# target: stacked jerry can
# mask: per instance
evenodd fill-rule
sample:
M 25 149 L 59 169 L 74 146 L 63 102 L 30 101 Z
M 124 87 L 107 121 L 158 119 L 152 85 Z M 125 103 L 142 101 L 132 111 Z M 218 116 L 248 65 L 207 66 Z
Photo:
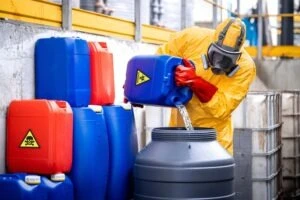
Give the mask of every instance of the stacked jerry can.
M 0 191 L 1 199 L 6 200 L 54 200 L 67 199 L 65 200 L 73 199 L 73 186 L 69 178 L 62 174 L 58 174 L 54 176 L 49 179 L 43 175 L 43 177 L 36 175 L 32 175 L 24 173 L 16 173 L 12 174 L 0 174 Z
M 7 171 L 11 174 L 0 174 L 0 195 L 3 200 L 13 199 L 24 200 L 42 199 L 49 200 L 59 200 L 62 196 L 67 200 L 73 200 L 73 186 L 69 179 L 62 173 L 68 173 L 71 167 L 72 159 L 72 111 L 68 103 L 64 101 L 44 100 L 13 100 L 8 108 L 7 117 L 6 157 Z
M 85 199 L 128 199 L 131 195 L 131 175 L 136 152 L 136 141 L 133 111 L 130 106 L 127 108 L 122 106 L 114 105 L 114 94 L 113 59 L 112 55 L 108 50 L 106 43 L 102 42 L 90 42 L 77 38 L 46 38 L 36 41 L 35 60 L 36 99 L 48 99 L 48 101 L 67 102 L 71 107 L 69 112 L 73 114 L 72 135 L 70 139 L 64 139 L 59 135 L 53 139 L 61 139 L 62 148 L 66 148 L 63 144 L 64 140 L 71 142 L 73 146 L 71 154 L 72 159 L 72 164 L 69 169 L 69 175 L 74 187 L 74 198 L 78 200 Z M 58 125 L 57 129 L 64 128 Z

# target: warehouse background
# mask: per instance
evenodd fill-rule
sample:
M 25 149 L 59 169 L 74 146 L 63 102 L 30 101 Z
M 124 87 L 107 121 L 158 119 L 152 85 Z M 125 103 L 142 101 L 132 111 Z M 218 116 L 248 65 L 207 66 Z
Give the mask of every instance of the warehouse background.
M 34 98 L 34 47 L 35 43 L 39 38 L 68 36 L 75 37 L 80 37 L 89 41 L 106 41 L 110 50 L 114 55 L 115 84 L 116 96 L 116 103 L 122 102 L 123 98 L 123 92 L 122 88 L 125 78 L 126 65 L 129 59 L 133 56 L 139 54 L 151 54 L 155 53 L 156 45 L 114 38 L 71 31 L 64 31 L 60 28 L 54 28 L 32 24 L 13 21 L 5 19 L 1 19 L 0 24 L 0 33 L 1 37 L 0 44 L 0 108 L 0 173 L 4 173 L 5 163 L 4 157 L 5 153 L 5 125 L 6 111 L 10 101 L 14 99 L 30 99 Z M 300 74 L 299 59 L 281 59 L 271 57 L 257 63 L 257 79 L 250 89 L 254 90 L 277 89 L 295 89 L 299 88 L 300 82 L 298 75 Z M 181 1 L 177 0 L 174 1 L 168 0 L 162 2 L 163 8 L 163 13 L 160 24 L 170 29 L 181 30 Z M 116 0 L 109 0 L 106 5 L 114 10 L 112 15 L 130 20 L 134 20 L 134 10 L 133 1 L 126 0 L 121 2 Z M 151 6 L 149 0 L 143 0 L 142 7 L 143 12 L 142 22 L 150 24 Z M 187 1 L 186 9 L 187 11 L 186 26 L 191 26 L 194 22 L 192 12 L 195 1 Z M 77 0 L 74 5 L 79 5 Z

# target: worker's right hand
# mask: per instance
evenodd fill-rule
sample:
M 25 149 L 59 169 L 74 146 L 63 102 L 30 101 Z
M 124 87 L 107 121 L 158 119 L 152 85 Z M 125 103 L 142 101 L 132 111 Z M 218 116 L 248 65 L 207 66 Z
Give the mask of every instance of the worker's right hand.
M 175 73 L 175 81 L 177 86 L 186 86 L 190 87 L 193 92 L 198 98 L 202 103 L 206 103 L 210 101 L 218 89 L 217 87 L 205 80 L 200 76 L 197 76 L 196 73 L 195 68 L 191 62 L 186 59 L 183 59 L 183 62 L 184 66 L 180 65 L 176 68 Z
M 177 86 L 191 86 L 192 83 L 195 78 L 197 78 L 197 77 L 196 73 L 195 68 L 191 62 L 186 59 L 183 59 L 183 65 L 180 65 L 176 67 L 175 72 L 175 82 Z

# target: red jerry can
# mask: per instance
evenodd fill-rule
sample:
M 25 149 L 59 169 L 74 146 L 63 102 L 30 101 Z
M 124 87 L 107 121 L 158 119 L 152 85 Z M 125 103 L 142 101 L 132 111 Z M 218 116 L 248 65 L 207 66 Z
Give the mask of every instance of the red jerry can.
M 112 53 L 108 51 L 107 44 L 104 42 L 89 42 L 90 57 L 91 77 L 91 104 L 98 105 L 106 105 L 113 104 L 115 96 L 114 85 L 114 76 L 113 61 L 113 57 Z
M 20 172 L 42 174 L 46 175 L 70 171 L 72 160 L 73 128 L 73 115 L 70 105 L 65 101 L 43 100 L 15 100 L 10 103 L 8 110 L 7 117 L 6 157 L 6 161 L 8 172 Z

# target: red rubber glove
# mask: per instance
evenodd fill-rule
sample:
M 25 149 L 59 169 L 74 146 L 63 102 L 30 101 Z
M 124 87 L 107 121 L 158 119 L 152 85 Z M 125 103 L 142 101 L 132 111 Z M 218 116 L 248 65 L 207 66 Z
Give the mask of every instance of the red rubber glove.
M 180 66 L 176 67 L 175 74 L 175 82 L 177 86 L 187 86 L 191 88 L 191 89 L 198 98 L 202 103 L 206 103 L 210 101 L 218 89 L 218 88 L 205 80 L 201 77 L 196 75 L 195 67 L 186 59 L 183 59 L 183 62 L 184 66 L 182 65 L 178 65 Z

